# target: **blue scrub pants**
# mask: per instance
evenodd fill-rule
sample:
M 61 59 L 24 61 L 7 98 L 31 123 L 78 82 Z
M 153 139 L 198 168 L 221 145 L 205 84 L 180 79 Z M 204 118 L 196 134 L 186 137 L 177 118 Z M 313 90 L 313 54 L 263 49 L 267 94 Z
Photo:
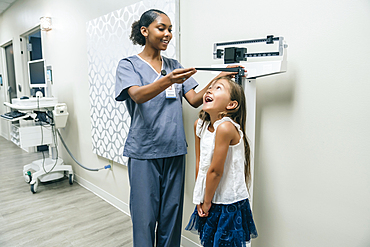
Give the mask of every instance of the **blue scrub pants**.
M 155 242 L 157 247 L 180 247 L 182 221 L 184 186 L 185 164 L 185 155 L 173 157 L 160 159 L 142 160 L 130 158 L 128 162 L 128 168 L 130 184 L 130 209 L 133 226 L 133 239 L 134 247 L 147 247 L 154 246 Z

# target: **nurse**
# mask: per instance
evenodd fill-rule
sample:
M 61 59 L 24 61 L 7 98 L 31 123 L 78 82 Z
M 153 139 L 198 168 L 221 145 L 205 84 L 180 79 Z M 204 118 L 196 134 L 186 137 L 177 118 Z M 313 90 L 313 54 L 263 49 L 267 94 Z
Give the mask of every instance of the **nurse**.
M 202 97 L 209 85 L 197 93 L 193 90 L 198 84 L 191 76 L 197 72 L 194 68 L 183 68 L 178 61 L 161 56 L 161 51 L 166 49 L 172 37 L 172 25 L 168 16 L 160 10 L 151 9 L 142 14 L 140 19 L 132 24 L 131 39 L 133 43 L 145 47 L 141 53 L 123 59 L 119 62 L 116 73 L 116 101 L 125 101 L 131 120 L 131 125 L 124 149 L 123 155 L 129 157 L 128 164 L 128 169 L 130 185 L 130 209 L 133 226 L 133 241 L 135 247 L 164 246 L 173 247 L 180 246 L 183 204 L 185 164 L 185 155 L 187 151 L 182 115 L 182 96 L 186 99 L 192 107 L 199 107 L 202 103 Z M 220 76 L 231 74 L 221 72 Z

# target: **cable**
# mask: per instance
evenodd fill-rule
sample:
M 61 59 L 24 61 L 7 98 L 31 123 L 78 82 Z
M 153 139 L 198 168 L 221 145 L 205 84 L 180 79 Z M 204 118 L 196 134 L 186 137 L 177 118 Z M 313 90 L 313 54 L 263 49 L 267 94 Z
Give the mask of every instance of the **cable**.
M 59 156 L 58 151 L 57 141 L 57 137 L 55 133 L 55 129 L 54 125 L 51 125 L 52 129 L 52 132 L 54 140 L 56 153 L 56 157 L 55 162 L 53 166 L 48 172 L 45 170 L 44 163 L 45 158 L 44 155 L 44 151 L 42 151 L 42 153 L 44 158 L 43 163 L 43 169 L 46 174 L 47 174 L 53 171 L 53 170 L 57 164 Z M 47 127 L 41 126 L 45 128 Z
M 67 151 L 68 153 L 71 157 L 78 165 L 87 170 L 92 171 L 99 171 L 99 170 L 111 168 L 111 166 L 109 165 L 107 165 L 102 168 L 100 168 L 94 169 L 83 166 L 82 164 L 77 161 L 68 148 L 65 143 L 59 131 L 60 130 L 56 130 L 56 131 L 59 136 L 60 140 L 61 140 L 63 145 Z
M 54 164 L 52 168 L 48 171 L 46 171 L 45 166 L 45 156 L 44 151 L 41 151 L 42 153 L 43 158 L 42 167 L 45 174 L 48 174 L 53 171 L 53 170 L 57 164 L 58 160 L 58 151 L 57 147 L 56 136 L 53 130 L 53 126 L 52 129 L 54 140 L 56 152 L 56 159 Z M 36 97 L 37 101 L 38 118 L 39 120 L 41 131 L 41 145 L 42 145 L 44 141 L 43 128 L 43 122 L 41 118 L 40 103 L 40 97 Z M 47 118 L 45 118 L 44 121 L 47 122 Z M 48 116 L 49 116 L 46 112 L 45 114 Z
M 47 118 L 48 116 L 52 121 L 53 119 L 52 124 L 49 120 L 49 123 L 52 127 L 52 131 L 55 145 L 56 153 L 56 160 L 54 165 L 51 169 L 51 170 L 47 172 L 44 167 L 45 159 L 44 151 L 42 151 L 43 159 L 43 164 L 42 164 L 44 172 L 47 174 L 53 171 L 53 170 L 57 164 L 58 158 L 58 154 L 57 137 L 55 133 L 56 131 L 60 138 L 60 141 L 61 139 L 63 145 L 73 160 L 81 167 L 87 170 L 92 171 L 99 171 L 99 170 L 111 168 L 111 165 L 107 165 L 102 168 L 100 168 L 94 169 L 83 166 L 80 162 L 78 162 L 68 148 L 63 139 L 58 129 L 55 128 L 55 125 L 53 117 L 52 117 L 46 112 L 45 111 L 46 119 L 45 117 L 45 122 L 47 122 Z M 41 143 L 43 143 L 43 129 L 42 122 L 39 118 L 40 122 L 42 139 Z M 39 101 L 39 97 L 37 97 L 37 101 L 38 111 L 40 111 Z
M 43 158 L 42 167 L 45 174 L 48 174 L 53 171 L 53 170 L 56 166 L 58 162 L 59 157 L 58 154 L 57 137 L 55 133 L 55 129 L 53 124 L 51 123 L 50 119 L 52 119 L 48 113 L 47 113 L 47 109 L 45 109 L 46 111 L 44 112 L 41 112 L 40 103 L 40 97 L 36 97 L 37 101 L 37 118 L 40 125 L 41 131 L 41 144 L 42 146 L 44 142 L 44 138 L 43 127 L 46 128 L 43 124 L 43 122 L 50 124 L 53 136 L 55 147 L 56 153 L 56 157 L 55 162 L 52 168 L 48 171 L 46 171 L 45 166 L 45 160 L 46 160 L 44 152 L 46 151 L 41 151 L 42 153 Z M 42 114 L 43 113 L 47 116 L 45 118 Z

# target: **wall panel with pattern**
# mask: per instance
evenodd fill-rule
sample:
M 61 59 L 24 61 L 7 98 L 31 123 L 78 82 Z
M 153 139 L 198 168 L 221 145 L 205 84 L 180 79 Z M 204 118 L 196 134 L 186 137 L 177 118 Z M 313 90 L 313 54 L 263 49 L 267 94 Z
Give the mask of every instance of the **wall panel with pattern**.
M 173 27 L 173 37 L 167 50 L 161 54 L 170 58 L 177 58 L 178 50 L 176 47 L 179 33 L 178 30 L 179 21 L 178 0 L 159 1 L 149 0 L 145 0 L 112 12 L 87 22 L 87 32 L 88 78 L 90 87 L 90 111 L 93 152 L 103 157 L 121 164 L 127 165 L 127 158 L 122 156 L 124 146 L 127 136 L 131 120 L 126 108 L 125 103 L 115 101 L 115 78 L 117 63 L 123 58 L 141 52 L 142 47 L 137 45 L 133 45 L 129 39 L 132 23 L 140 18 L 141 14 L 149 9 L 154 8 L 164 11 L 170 17 Z

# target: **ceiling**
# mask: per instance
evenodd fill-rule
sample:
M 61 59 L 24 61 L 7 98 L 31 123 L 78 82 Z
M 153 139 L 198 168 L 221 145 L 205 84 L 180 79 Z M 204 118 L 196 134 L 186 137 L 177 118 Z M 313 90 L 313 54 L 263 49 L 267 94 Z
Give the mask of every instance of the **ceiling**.
M 0 0 L 0 15 L 9 7 L 17 0 Z

